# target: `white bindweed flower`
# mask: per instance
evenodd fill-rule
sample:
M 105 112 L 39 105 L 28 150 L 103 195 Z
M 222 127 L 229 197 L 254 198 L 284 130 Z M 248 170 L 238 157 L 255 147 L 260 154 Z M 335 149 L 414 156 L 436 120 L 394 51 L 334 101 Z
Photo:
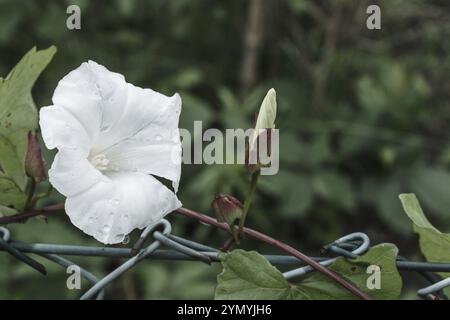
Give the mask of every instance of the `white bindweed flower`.
M 178 125 L 181 108 L 181 99 L 178 94 L 168 97 L 149 89 L 140 88 L 126 82 L 121 74 L 111 72 L 93 61 L 89 61 L 68 74 L 59 82 L 52 99 L 54 105 L 40 108 L 40 127 L 45 144 L 50 149 L 57 148 L 58 152 L 49 171 L 49 181 L 62 194 L 66 196 L 65 209 L 72 223 L 86 233 L 105 243 L 119 243 L 135 228 L 141 229 L 161 219 L 168 213 L 182 206 L 175 193 L 153 176 L 170 180 L 176 193 L 181 173 L 181 146 Z

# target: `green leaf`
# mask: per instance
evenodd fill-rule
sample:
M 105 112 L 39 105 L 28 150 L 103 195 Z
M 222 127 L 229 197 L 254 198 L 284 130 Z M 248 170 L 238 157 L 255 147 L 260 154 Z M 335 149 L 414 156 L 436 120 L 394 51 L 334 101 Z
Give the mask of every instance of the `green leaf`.
M 0 79 L 0 155 L 1 153 L 0 164 L 3 172 L 13 180 L 20 190 L 24 190 L 26 182 L 26 177 L 24 165 L 28 142 L 27 135 L 29 131 L 36 131 L 38 124 L 38 115 L 31 94 L 31 90 L 36 80 L 40 74 L 48 64 L 56 51 L 56 47 L 51 47 L 45 50 L 37 51 L 35 47 L 29 51 L 13 69 L 5 79 Z
M 415 194 L 401 194 L 399 197 L 402 203 L 404 209 L 409 218 L 412 220 L 414 230 L 419 236 L 419 242 L 422 253 L 429 262 L 443 262 L 450 263 L 450 234 L 446 234 L 441 232 L 432 225 L 426 217 Z M 450 276 L 450 273 L 441 273 L 442 276 L 446 277 Z
M 252 300 L 277 299 L 282 300 L 289 299 L 291 295 L 291 290 L 287 281 L 280 272 L 274 267 L 262 256 L 258 253 L 254 251 L 247 252 L 242 250 L 235 250 L 230 253 L 221 255 L 221 259 L 223 267 L 223 271 L 218 277 L 218 283 L 215 293 L 215 299 L 248 299 Z
M 282 273 L 273 266 L 261 255 L 254 251 L 247 252 L 242 250 L 235 250 L 230 253 L 221 255 L 223 271 L 218 277 L 218 283 L 215 293 L 215 299 L 260 299 L 264 300 L 271 299 L 294 300 L 313 299 L 355 299 L 355 296 L 327 277 L 319 273 L 315 273 L 298 285 L 292 285 L 283 277 Z M 398 299 L 401 291 L 402 281 L 396 267 L 397 248 L 391 244 L 381 244 L 374 247 L 364 255 L 354 260 L 347 260 L 341 257 L 329 267 L 360 288 L 374 298 L 379 299 Z M 366 273 L 368 265 L 378 265 L 381 269 L 381 289 L 368 290 L 367 281 L 371 274 Z
M 401 201 L 404 210 L 408 216 L 413 222 L 417 227 L 422 228 L 430 229 L 440 233 L 429 221 L 426 217 L 415 194 L 400 194 L 399 197 Z
M 398 250 L 396 246 L 392 244 L 384 243 L 373 247 L 365 254 L 353 260 L 340 258 L 330 266 L 330 268 L 365 292 L 373 299 L 386 299 L 390 300 L 399 299 L 402 286 L 402 280 L 396 266 L 396 261 Z M 316 273 L 298 285 L 294 295 L 294 299 L 355 299 L 356 297 L 343 288 L 338 284 L 322 274 Z M 369 265 L 376 265 L 381 269 L 380 278 L 380 289 L 368 289 L 367 283 L 368 279 L 371 275 L 366 272 Z
M 5 208 L 14 208 L 18 210 L 22 210 L 26 202 L 27 197 L 19 188 L 14 181 L 4 175 L 0 175 L 0 203 L 3 208 L 0 213 L 5 214 L 12 213 L 11 210 Z
M 0 217 L 5 216 L 13 215 L 18 213 L 18 210 L 11 208 L 6 206 L 0 205 Z

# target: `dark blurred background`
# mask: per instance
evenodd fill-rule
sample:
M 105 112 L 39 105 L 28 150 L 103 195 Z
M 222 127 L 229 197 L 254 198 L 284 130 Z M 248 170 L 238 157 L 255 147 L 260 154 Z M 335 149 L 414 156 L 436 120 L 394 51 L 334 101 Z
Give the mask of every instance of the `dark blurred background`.
M 442 230 L 450 230 L 450 129 L 450 2 L 443 0 L 340 0 L 326 1 L 286 0 L 210 1 L 206 0 L 148 1 L 28 1 L 0 0 L 0 75 L 4 76 L 33 45 L 41 49 L 55 44 L 58 49 L 56 56 L 38 81 L 33 92 L 37 106 L 49 105 L 58 80 L 89 58 L 125 75 L 129 82 L 170 95 L 178 91 L 184 100 L 180 127 L 190 129 L 194 120 L 202 120 L 204 128 L 249 128 L 267 90 L 273 86 L 277 91 L 278 103 L 277 126 L 280 130 L 280 173 L 262 178 L 247 222 L 250 226 L 283 240 L 312 255 L 317 255 L 321 246 L 349 232 L 362 231 L 368 233 L 373 243 L 395 242 L 404 256 L 421 260 L 416 237 L 399 203 L 398 193 L 415 191 L 432 222 Z M 163 262 L 145 262 L 115 282 L 107 292 L 107 298 L 212 298 L 219 265 L 211 267 L 198 263 Z M 248 176 L 241 166 L 202 166 L 184 165 L 179 196 L 185 207 L 212 215 L 210 204 L 216 192 L 230 193 L 242 199 L 248 185 Z M 65 270 L 47 263 L 49 275 L 45 277 L 4 254 L 0 254 L 0 298 L 76 298 L 81 292 L 67 290 Z M 71 225 L 66 216 L 51 216 L 47 224 L 39 219 L 11 227 L 13 238 L 24 241 L 100 245 Z M 225 240 L 224 233 L 179 216 L 169 215 L 169 219 L 174 225 L 174 233 L 209 245 L 220 246 Z M 122 261 L 99 258 L 81 258 L 74 260 L 101 277 Z M 371 3 L 381 6 L 382 30 L 368 30 L 366 9 Z M 66 9 L 72 3 L 81 7 L 81 30 L 68 30 Z M 409 287 L 421 280 L 405 274 L 404 298 L 414 297 Z M 246 239 L 243 247 L 270 253 L 277 251 Z M 49 202 L 63 202 L 62 196 L 55 195 Z M 83 291 L 89 287 L 83 282 Z

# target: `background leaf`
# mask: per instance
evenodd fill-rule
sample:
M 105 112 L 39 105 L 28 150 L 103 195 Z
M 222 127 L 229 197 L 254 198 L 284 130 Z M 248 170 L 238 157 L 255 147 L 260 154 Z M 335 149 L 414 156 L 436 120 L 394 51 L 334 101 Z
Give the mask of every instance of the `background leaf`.
M 24 165 L 28 142 L 27 135 L 29 131 L 34 131 L 37 129 L 38 121 L 37 111 L 31 95 L 31 90 L 36 80 L 40 74 L 48 64 L 56 51 L 56 47 L 51 47 L 45 50 L 37 51 L 35 47 L 29 51 L 12 70 L 5 79 L 0 79 L 0 155 L 0 164 L 2 171 L 14 181 L 19 188 L 23 191 L 26 183 L 26 177 Z

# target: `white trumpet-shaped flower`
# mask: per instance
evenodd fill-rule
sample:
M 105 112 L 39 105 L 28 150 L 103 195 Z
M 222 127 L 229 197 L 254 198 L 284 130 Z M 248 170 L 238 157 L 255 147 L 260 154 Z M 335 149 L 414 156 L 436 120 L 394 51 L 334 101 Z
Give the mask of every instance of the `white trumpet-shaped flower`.
M 66 196 L 65 209 L 72 223 L 80 229 L 103 243 L 117 243 L 123 241 L 126 235 L 136 228 L 141 229 L 152 223 L 160 220 L 168 213 L 182 206 L 175 193 L 153 176 L 171 180 L 174 191 L 177 192 L 181 171 L 181 147 L 178 125 L 181 108 L 181 100 L 178 94 L 168 97 L 149 89 L 140 88 L 126 82 L 122 75 L 110 71 L 93 61 L 89 61 L 68 74 L 59 83 L 53 95 L 53 105 L 40 109 L 40 127 L 45 144 L 50 149 L 58 148 L 58 152 L 49 171 L 50 182 L 60 193 Z

